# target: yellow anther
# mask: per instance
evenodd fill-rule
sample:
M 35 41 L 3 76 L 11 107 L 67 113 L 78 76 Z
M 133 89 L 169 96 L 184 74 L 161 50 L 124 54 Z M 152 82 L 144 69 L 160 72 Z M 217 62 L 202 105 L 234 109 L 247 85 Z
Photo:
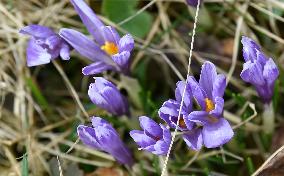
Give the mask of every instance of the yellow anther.
M 101 46 L 102 51 L 103 50 L 108 54 L 112 56 L 112 55 L 117 54 L 119 50 L 117 45 L 115 43 L 109 42 L 105 42 L 105 44 Z
M 179 125 L 178 123 L 179 127 L 184 128 L 186 128 L 186 125 L 184 120 L 181 116 L 181 119 L 179 121 Z
M 215 109 L 215 105 L 214 105 L 213 101 L 207 98 L 205 98 L 206 110 L 206 112 L 209 112 Z

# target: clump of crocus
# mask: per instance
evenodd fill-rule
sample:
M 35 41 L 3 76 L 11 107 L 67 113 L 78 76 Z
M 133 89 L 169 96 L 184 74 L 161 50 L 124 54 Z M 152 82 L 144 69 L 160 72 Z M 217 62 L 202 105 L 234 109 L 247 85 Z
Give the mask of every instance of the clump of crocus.
M 201 4 L 202 0 L 190 0 L 186 0 L 186 3 L 191 6 L 196 7 L 197 7 L 198 3 L 198 1 L 200 1 Z
M 243 66 L 243 69 L 240 76 L 246 82 L 252 83 L 251 84 L 255 87 L 258 94 L 260 96 L 264 103 L 270 103 L 271 100 L 273 95 L 274 86 L 275 82 L 279 75 L 279 71 L 277 67 L 272 58 L 268 58 L 261 52 L 260 47 L 260 46 L 256 44 L 253 40 L 247 37 L 243 36 L 241 41 L 243 45 L 243 55 L 245 62 Z
M 71 49 L 71 47 L 57 34 L 51 29 L 47 27 L 39 25 L 30 25 L 23 27 L 20 31 L 20 33 L 25 34 L 31 36 L 30 40 L 29 40 L 26 53 L 27 57 L 27 64 L 29 67 L 34 66 L 50 63 L 50 61 L 60 56 L 63 60 L 69 60 L 70 58 L 69 54 Z
M 158 111 L 160 118 L 164 120 L 171 128 L 175 128 L 178 124 L 178 129 L 182 131 L 187 130 L 192 128 L 192 124 L 189 123 L 185 125 L 184 118 L 188 116 L 192 110 L 192 93 L 189 86 L 187 84 L 182 108 L 181 113 L 180 121 L 178 122 L 178 118 L 180 106 L 181 104 L 183 91 L 185 87 L 186 83 L 184 81 L 180 81 L 175 85 L 177 86 L 175 90 L 175 100 L 171 99 L 170 99 L 163 103 L 162 107 Z
M 227 120 L 223 116 L 223 110 L 224 102 L 223 97 L 226 85 L 226 81 L 225 76 L 221 74 L 217 74 L 216 69 L 214 64 L 210 62 L 205 62 L 202 66 L 199 82 L 196 81 L 193 77 L 189 77 L 188 80 L 193 96 L 196 101 L 197 105 L 200 109 L 192 112 L 185 119 L 186 124 L 194 122 L 195 123 L 191 131 L 183 135 L 188 146 L 194 149 L 200 149 L 203 143 L 207 148 L 215 148 L 221 146 L 226 143 L 232 138 L 234 134 L 232 129 L 230 125 Z
M 94 41 L 83 34 L 77 31 L 70 29 L 61 29 L 59 34 L 78 52 L 82 55 L 91 60 L 95 62 L 82 69 L 83 75 L 90 75 L 100 73 L 107 70 L 112 70 L 126 74 L 130 73 L 129 72 L 129 63 L 130 53 L 134 47 L 134 41 L 131 35 L 127 34 L 120 38 L 119 34 L 113 27 L 109 26 L 105 26 L 95 14 L 89 6 L 82 0 L 71 0 L 71 2 L 91 35 L 94 37 Z
M 263 128 L 266 133 L 272 133 L 274 129 L 274 112 L 271 100 L 272 100 L 274 89 L 275 82 L 279 75 L 279 71 L 277 67 L 272 58 L 267 58 L 261 51 L 260 46 L 256 44 L 256 42 L 251 39 L 247 37 L 243 36 L 241 41 L 243 45 L 243 55 L 245 62 L 243 66 L 243 69 L 240 76 L 244 81 L 252 84 L 255 88 L 259 96 L 262 100 L 264 104 L 263 121 Z
M 171 139 L 171 134 L 169 129 L 165 126 L 161 124 L 158 124 L 154 121 L 148 117 L 144 116 L 140 116 L 142 117 L 139 117 L 140 125 L 143 130 L 144 131 L 136 130 L 131 130 L 130 134 L 134 141 L 139 145 L 141 150 L 142 149 L 151 152 L 154 154 L 159 155 L 166 155 L 168 151 L 170 145 Z
M 131 154 L 129 150 L 122 141 L 119 136 L 119 135 L 113 127 L 105 120 L 99 117 L 92 117 L 91 122 L 92 120 L 92 127 L 87 126 L 83 125 L 79 125 L 77 128 L 77 132 L 80 139 L 84 144 L 95 149 L 104 151 L 110 154 L 119 162 L 123 164 L 132 165 L 133 161 Z
M 97 106 L 106 110 L 111 113 L 111 114 L 120 116 L 121 115 L 125 115 L 129 113 L 129 109 L 127 100 L 120 92 L 113 83 L 112 83 L 101 77 L 96 77 L 95 79 L 95 83 L 91 83 L 89 87 L 88 94 L 92 102 L 97 105 Z

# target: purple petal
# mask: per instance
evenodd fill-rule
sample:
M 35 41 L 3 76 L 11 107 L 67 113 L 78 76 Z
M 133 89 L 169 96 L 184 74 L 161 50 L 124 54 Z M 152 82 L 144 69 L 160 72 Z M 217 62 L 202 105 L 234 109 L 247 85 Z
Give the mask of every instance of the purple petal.
M 99 126 L 110 126 L 111 128 L 111 125 L 105 120 L 99 117 L 94 116 L 92 117 L 91 118 L 92 126 L 95 128 Z
M 98 142 L 96 136 L 95 130 L 92 128 L 87 126 L 81 125 L 80 124 L 77 128 L 77 132 L 80 139 L 85 145 L 98 149 L 102 150 L 101 149 L 101 145 Z
M 90 34 L 92 34 L 96 41 L 101 45 L 103 45 L 105 41 L 104 42 L 103 36 L 100 30 L 101 27 L 105 25 L 101 22 L 101 21 L 95 14 L 91 8 L 83 1 L 85 0 L 70 0 L 78 14 L 83 22 L 87 28 Z
M 256 60 L 257 56 L 256 53 L 256 49 L 259 50 L 260 50 L 260 47 L 251 39 L 245 36 L 242 36 L 242 38 L 241 42 L 243 45 L 243 56 L 246 62 L 250 60 L 252 60 L 250 61 Z
M 30 39 L 28 43 L 26 54 L 27 56 L 27 64 L 29 67 L 34 66 L 45 64 L 49 63 L 52 58 L 51 54 L 48 53 L 46 49 L 42 48 L 41 46 L 37 44 L 35 39 Z
M 153 145 L 157 142 L 155 140 L 143 133 L 145 132 L 137 130 L 132 130 L 131 132 L 130 130 L 130 135 L 133 139 L 141 148 L 145 148 L 151 145 Z
M 215 66 L 213 63 L 206 61 L 202 66 L 200 77 L 199 83 L 200 85 L 204 90 L 206 94 L 206 97 L 212 99 L 212 97 L 213 85 L 217 76 L 217 74 Z
M 276 64 L 274 63 L 273 59 L 270 58 L 266 63 L 264 66 L 263 75 L 264 79 L 267 81 L 268 85 L 273 85 L 274 88 L 274 83 L 276 79 L 277 79 L 279 75 L 279 71 Z
M 160 124 L 161 129 L 162 127 L 163 133 L 163 140 L 168 143 L 172 142 L 171 141 L 171 137 L 172 139 L 171 135 L 171 131 L 170 133 L 169 127 L 163 126 L 165 125 Z
M 68 44 L 64 43 L 62 43 L 61 46 L 60 53 L 60 57 L 64 60 L 69 60 L 70 58 L 70 46 Z
M 129 71 L 129 64 L 130 64 L 129 62 L 130 52 L 126 51 L 123 51 L 123 52 L 116 54 L 112 56 L 113 61 L 119 66 L 122 72 L 127 74 Z
M 92 75 L 100 73 L 107 70 L 111 70 L 114 69 L 112 66 L 108 65 L 103 62 L 97 61 L 99 62 L 95 62 L 87 66 L 82 69 L 82 73 L 85 75 Z
M 129 34 L 124 35 L 120 40 L 119 43 L 119 50 L 120 52 L 125 51 L 130 51 L 128 52 L 132 51 L 133 47 L 134 49 L 134 41 L 133 37 Z
M 205 93 L 199 85 L 194 78 L 195 77 L 190 76 L 189 78 L 188 76 L 188 82 L 192 91 L 193 96 L 196 100 L 198 104 L 201 108 L 201 109 L 205 109 L 206 108 L 205 101 L 206 96 Z
M 49 28 L 44 26 L 38 25 L 28 25 L 30 26 L 26 26 L 20 29 L 20 33 L 32 36 L 38 38 L 46 38 L 50 36 L 55 35 L 55 34 L 52 29 Z
M 61 45 L 62 39 L 57 35 L 51 35 L 53 36 L 48 36 L 50 37 L 46 38 L 45 45 L 46 43 L 51 50 L 57 48 L 55 47 L 59 47 L 60 43 Z
M 179 81 L 178 83 L 177 81 L 175 92 L 175 96 L 177 101 L 180 102 L 182 101 L 182 96 L 185 88 L 185 84 L 186 86 L 186 88 L 184 98 L 184 104 L 188 110 L 189 111 L 191 111 L 192 107 L 192 92 L 188 83 L 187 86 L 185 82 L 186 81 Z
M 198 3 L 198 0 L 186 0 L 186 3 L 191 6 L 196 7 L 197 7 Z M 202 0 L 200 0 L 200 3 L 202 3 Z
M 157 138 L 158 136 L 158 138 L 162 137 L 163 133 L 163 132 L 160 126 L 154 121 L 148 117 L 144 116 L 143 116 L 139 117 L 139 119 L 141 128 L 147 132 L 146 135 L 147 133 L 151 136 L 155 138 Z
M 178 112 L 180 104 L 176 101 L 171 99 L 163 103 L 162 107 L 159 109 L 158 113 L 160 118 L 164 120 L 169 126 L 174 127 L 175 127 L 170 120 L 170 117 L 176 117 L 178 116 Z
M 265 83 L 265 81 L 263 77 L 262 67 L 260 63 L 258 61 L 254 61 L 253 64 L 251 61 L 247 61 L 249 62 L 244 63 L 242 72 L 241 73 L 241 77 L 244 81 L 249 82 L 254 85 L 264 85 Z
M 210 123 L 204 126 L 203 127 L 202 133 L 204 144 L 207 148 L 214 148 L 219 147 L 225 144 L 226 143 L 233 137 L 234 133 L 230 125 L 226 119 L 222 118 L 221 118 L 215 123 Z
M 94 41 L 91 40 L 81 33 L 71 29 L 61 29 L 59 33 L 59 35 L 63 38 L 78 52 L 83 56 L 93 61 L 99 61 L 104 62 L 111 65 L 114 64 L 110 57 L 101 50 Z
M 262 52 L 256 49 L 256 53 L 257 57 L 256 60 L 261 64 L 259 65 L 264 66 L 266 63 L 268 59 L 267 58 Z
M 168 151 L 170 144 L 165 142 L 166 141 L 159 140 L 159 142 L 158 140 L 154 146 L 155 151 L 151 152 L 157 155 L 166 155 Z
M 200 150 L 202 146 L 203 141 L 202 136 L 201 129 L 196 129 L 192 130 L 188 132 L 183 134 L 182 136 L 188 147 L 194 150 Z
M 184 117 L 186 125 L 188 123 L 189 123 L 193 122 L 198 123 L 202 125 L 206 125 L 207 123 L 211 123 L 210 119 L 208 117 L 209 114 L 205 111 L 195 111 L 191 112 L 185 119 Z
M 120 37 L 117 31 L 111 26 L 102 26 L 100 29 L 103 36 L 105 42 L 111 42 L 117 45 L 119 44 Z
M 212 96 L 213 100 L 215 97 L 223 97 L 225 91 L 226 85 L 226 78 L 223 74 L 219 74 L 219 76 L 218 74 L 213 84 L 213 90 L 212 95 L 213 97 Z
M 212 115 L 214 117 L 218 117 L 222 116 L 223 112 L 224 104 L 224 99 L 220 97 L 217 97 L 214 99 L 215 105 L 214 111 L 213 109 L 210 113 L 210 115 Z

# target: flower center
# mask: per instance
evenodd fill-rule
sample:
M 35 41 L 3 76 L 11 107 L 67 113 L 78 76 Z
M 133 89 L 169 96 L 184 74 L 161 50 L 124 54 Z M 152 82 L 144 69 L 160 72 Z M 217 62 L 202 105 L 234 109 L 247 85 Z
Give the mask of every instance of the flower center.
M 182 117 L 179 121 L 179 125 L 178 126 L 182 128 L 186 128 L 186 126 L 185 122 L 183 118 Z
M 101 46 L 101 49 L 105 51 L 107 54 L 113 56 L 111 55 L 117 54 L 119 49 L 118 50 L 118 46 L 114 43 L 110 42 L 105 42 L 105 44 Z
M 205 98 L 206 110 L 206 112 L 209 112 L 215 109 L 215 105 L 214 105 L 213 101 L 207 98 Z

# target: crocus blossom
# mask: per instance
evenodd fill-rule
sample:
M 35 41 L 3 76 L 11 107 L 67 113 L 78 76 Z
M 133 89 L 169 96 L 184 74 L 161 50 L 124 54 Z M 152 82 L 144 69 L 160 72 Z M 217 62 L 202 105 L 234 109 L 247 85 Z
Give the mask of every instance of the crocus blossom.
M 71 47 L 57 34 L 51 29 L 47 27 L 39 25 L 30 25 L 24 27 L 20 29 L 20 33 L 25 34 L 31 36 L 30 40 L 29 40 L 26 53 L 27 57 L 27 65 L 30 67 L 49 63 L 52 60 L 58 57 L 59 56 L 64 60 L 69 60 L 70 58 L 69 54 L 71 49 Z
M 134 47 L 134 41 L 131 35 L 127 34 L 120 38 L 119 34 L 113 27 L 109 26 L 105 26 L 95 14 L 89 6 L 82 0 L 70 0 L 90 34 L 93 36 L 94 40 L 88 38 L 88 37 L 81 33 L 72 29 L 61 29 L 59 34 L 78 52 L 82 55 L 94 62 L 82 70 L 84 75 L 90 75 L 100 73 L 107 70 L 112 70 L 128 74 L 129 70 L 129 63 L 130 53 Z
M 200 1 L 201 4 L 202 0 L 190 0 L 186 0 L 186 3 L 191 6 L 193 7 L 197 7 L 198 3 L 198 1 Z
M 106 110 L 109 112 L 114 115 L 118 115 L 128 114 L 129 110 L 128 103 L 126 99 L 119 91 L 114 84 L 101 77 L 96 77 L 95 79 L 95 83 L 91 83 L 89 87 L 88 94 L 92 102 L 97 105 L 97 106 Z
M 110 154 L 119 162 L 123 164 L 132 165 L 133 162 L 131 154 L 129 150 L 122 141 L 119 136 L 119 135 L 113 127 L 105 120 L 99 117 L 92 117 L 91 122 L 92 120 L 92 127 L 87 126 L 83 125 L 79 125 L 77 128 L 77 132 L 80 139 L 84 144 L 90 147 L 94 148 L 98 150 L 104 151 Z
M 191 93 L 189 85 L 186 86 L 186 90 L 184 98 L 184 100 L 181 112 L 180 121 L 178 122 L 178 118 L 180 106 L 182 98 L 183 91 L 185 87 L 186 83 L 184 81 L 180 81 L 175 85 L 177 86 L 175 92 L 175 100 L 171 99 L 170 99 L 163 103 L 162 107 L 158 111 L 160 118 L 164 120 L 171 128 L 175 128 L 178 124 L 178 129 L 182 131 L 192 129 L 192 124 L 189 123 L 185 124 L 184 119 L 184 117 L 187 117 L 192 110 L 192 93 Z
M 253 40 L 247 37 L 243 36 L 241 41 L 243 45 L 243 55 L 245 62 L 243 66 L 243 69 L 240 76 L 246 82 L 252 83 L 251 84 L 255 87 L 258 94 L 260 96 L 264 103 L 268 103 L 271 101 L 273 94 L 274 86 L 275 82 L 279 75 L 279 71 L 276 64 L 274 62 L 272 58 L 267 58 L 260 50 L 260 46 L 256 44 Z
M 143 130 L 144 131 L 136 130 L 131 130 L 130 134 L 134 141 L 139 145 L 141 150 L 142 149 L 151 152 L 154 154 L 159 155 L 166 155 L 170 145 L 171 139 L 171 134 L 169 129 L 165 126 L 161 124 L 158 124 L 154 121 L 148 117 L 144 116 L 140 116 L 142 117 L 139 117 L 140 125 Z

